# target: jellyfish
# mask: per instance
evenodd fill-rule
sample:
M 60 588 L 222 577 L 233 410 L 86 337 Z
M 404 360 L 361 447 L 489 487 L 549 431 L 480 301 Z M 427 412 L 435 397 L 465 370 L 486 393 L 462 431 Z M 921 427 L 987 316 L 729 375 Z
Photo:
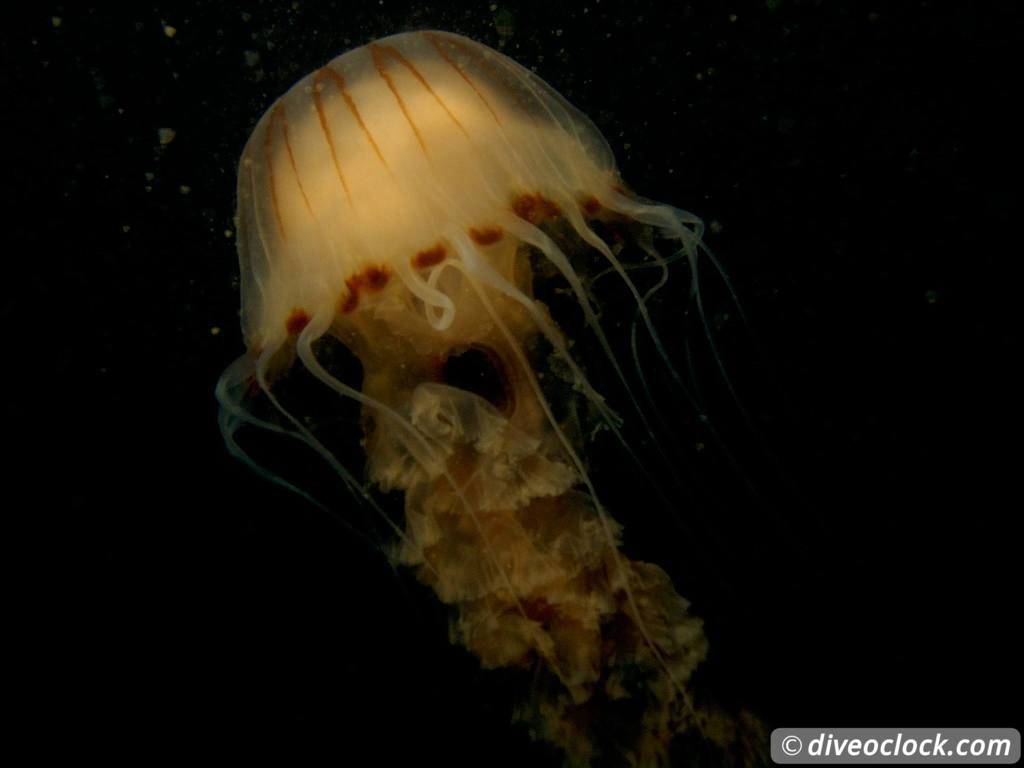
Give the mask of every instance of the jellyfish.
M 483 669 L 516 668 L 533 677 L 529 696 L 514 708 L 533 736 L 562 748 L 570 765 L 666 766 L 673 739 L 695 734 L 727 748 L 738 739 L 736 723 L 694 700 L 690 681 L 709 651 L 702 624 L 659 565 L 630 559 L 622 549 L 622 528 L 600 498 L 586 458 L 587 435 L 597 428 L 621 439 L 624 419 L 657 420 L 642 367 L 628 374 L 629 361 L 610 339 L 589 280 L 598 271 L 622 282 L 638 322 L 671 376 L 675 374 L 647 304 L 678 258 L 695 262 L 702 250 L 702 223 L 695 215 L 635 196 L 619 176 L 612 152 L 596 126 L 534 73 L 492 49 L 454 33 L 419 31 L 394 35 L 349 51 L 298 81 L 266 111 L 245 146 L 239 167 L 237 224 L 244 354 L 226 369 L 217 386 L 222 434 L 234 455 L 258 467 L 237 437 L 246 424 L 296 436 L 330 466 L 358 504 L 378 515 L 391 535 L 385 552 L 395 565 L 407 568 L 450 610 L 450 639 L 476 657 Z M 362 451 L 362 466 L 330 441 L 329 417 L 286 391 L 298 370 L 317 386 L 316 409 L 358 407 L 359 421 L 346 437 Z M 588 372 L 539 285 L 553 285 L 602 354 L 602 365 Z M 642 290 L 622 255 L 625 243 L 641 250 L 644 266 L 660 277 Z M 625 403 L 611 403 L 603 393 L 605 381 L 615 381 Z M 301 485 L 263 468 L 271 478 L 311 498 Z M 383 508 L 382 496 L 401 499 L 398 517 Z

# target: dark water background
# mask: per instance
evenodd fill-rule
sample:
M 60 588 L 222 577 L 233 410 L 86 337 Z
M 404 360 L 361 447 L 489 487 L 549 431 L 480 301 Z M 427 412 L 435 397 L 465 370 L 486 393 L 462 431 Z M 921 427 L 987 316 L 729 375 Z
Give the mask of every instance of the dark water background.
M 1019 435 L 1016 424 L 1020 244 L 1010 227 L 1020 214 L 1012 108 L 1018 100 L 1019 13 L 1012 4 L 868 3 L 549 3 L 383 3 L 145 3 L 131 10 L 44 3 L 2 33 L 9 98 L 4 122 L 24 137 L 7 145 L 6 209 L 15 212 L 4 326 L 30 349 L 7 359 L 9 384 L 26 385 L 25 398 L 5 397 L 6 416 L 32 469 L 10 473 L 15 517 L 42 525 L 41 544 L 14 584 L 33 652 L 16 659 L 31 681 L 21 710 L 45 729 L 37 744 L 124 755 L 158 754 L 208 743 L 229 752 L 280 737 L 322 744 L 344 765 L 364 751 L 382 766 L 412 759 L 452 766 L 558 763 L 509 726 L 507 682 L 447 643 L 445 618 L 420 591 L 346 534 L 336 521 L 256 478 L 226 455 L 216 429 L 213 385 L 222 368 L 241 352 L 233 229 L 235 169 L 242 146 L 262 111 L 297 78 L 350 47 L 406 29 L 442 28 L 472 36 L 530 66 L 598 124 L 636 191 L 702 215 L 757 333 L 757 348 L 744 341 L 721 291 L 708 296 L 740 392 L 798 490 L 790 490 L 721 401 L 727 435 L 769 500 L 751 501 L 713 458 L 695 469 L 723 501 L 693 511 L 709 530 L 689 541 L 644 518 L 644 488 L 619 489 L 631 552 L 657 554 L 706 621 L 716 655 L 711 670 L 724 697 L 747 701 L 772 725 L 1019 725 L 1019 688 Z M 710 371 L 703 382 L 722 401 L 720 383 Z M 683 442 L 706 439 L 681 421 Z

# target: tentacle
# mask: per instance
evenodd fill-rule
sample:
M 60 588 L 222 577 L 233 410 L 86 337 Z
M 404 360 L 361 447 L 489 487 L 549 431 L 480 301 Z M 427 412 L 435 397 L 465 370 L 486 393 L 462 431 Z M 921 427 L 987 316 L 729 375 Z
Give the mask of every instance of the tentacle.
M 541 389 L 535 374 L 520 344 L 496 311 L 480 285 L 467 270 L 465 274 L 470 284 L 493 321 L 502 333 L 513 352 L 549 424 L 583 483 L 598 515 L 612 556 L 614 565 L 619 576 L 637 627 L 645 643 L 680 695 L 699 730 L 700 724 L 688 692 L 675 676 L 651 637 L 643 619 L 630 583 L 629 573 L 624 567 L 608 514 L 599 500 L 596 490 L 584 464 L 558 423 Z

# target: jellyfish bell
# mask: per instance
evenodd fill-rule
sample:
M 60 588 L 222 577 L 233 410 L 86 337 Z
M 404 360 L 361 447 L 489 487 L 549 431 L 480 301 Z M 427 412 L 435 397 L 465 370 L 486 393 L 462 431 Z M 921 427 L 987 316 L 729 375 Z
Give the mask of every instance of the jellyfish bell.
M 700 219 L 669 206 L 647 202 L 627 192 L 607 143 L 593 124 L 533 73 L 493 50 L 458 35 L 429 31 L 394 35 L 346 53 L 299 81 L 262 116 L 243 152 L 238 179 L 238 240 L 246 353 L 225 371 L 218 386 L 222 431 L 232 452 L 249 461 L 235 434 L 245 423 L 295 435 L 320 454 L 357 498 L 376 509 L 373 490 L 403 494 L 402 520 L 386 519 L 393 533 L 390 557 L 410 568 L 452 611 L 452 640 L 471 651 L 485 668 L 524 667 L 537 675 L 532 697 L 516 710 L 536 736 L 562 747 L 571 763 L 663 765 L 676 735 L 698 732 L 725 747 L 736 740 L 736 728 L 692 698 L 688 682 L 708 650 L 701 623 L 657 565 L 630 560 L 621 550 L 621 529 L 599 498 L 585 458 L 586 432 L 595 424 L 620 436 L 621 417 L 654 418 L 601 325 L 584 265 L 596 262 L 619 276 L 654 347 L 665 355 L 642 292 L 621 260 L 623 232 L 663 276 L 674 258 L 696 259 L 702 243 Z M 361 408 L 365 479 L 281 395 L 281 382 L 293 368 L 306 371 L 326 391 Z M 541 279 L 558 283 L 604 356 L 606 378 L 618 382 L 628 402 L 611 405 L 575 355 L 572 340 L 536 291 Z M 322 353 L 327 340 L 345 346 L 361 364 L 358 382 L 336 374 Z

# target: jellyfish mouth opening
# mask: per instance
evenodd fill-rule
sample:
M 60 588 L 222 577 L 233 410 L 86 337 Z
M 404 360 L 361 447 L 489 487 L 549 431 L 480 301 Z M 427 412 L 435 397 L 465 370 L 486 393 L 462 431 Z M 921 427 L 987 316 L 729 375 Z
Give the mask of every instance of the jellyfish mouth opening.
M 479 344 L 475 344 L 464 348 L 455 348 L 449 351 L 442 364 L 441 375 L 442 382 L 457 389 L 464 390 L 481 397 L 502 412 L 508 414 L 515 410 L 514 383 L 509 380 L 505 365 L 497 353 L 491 348 Z

